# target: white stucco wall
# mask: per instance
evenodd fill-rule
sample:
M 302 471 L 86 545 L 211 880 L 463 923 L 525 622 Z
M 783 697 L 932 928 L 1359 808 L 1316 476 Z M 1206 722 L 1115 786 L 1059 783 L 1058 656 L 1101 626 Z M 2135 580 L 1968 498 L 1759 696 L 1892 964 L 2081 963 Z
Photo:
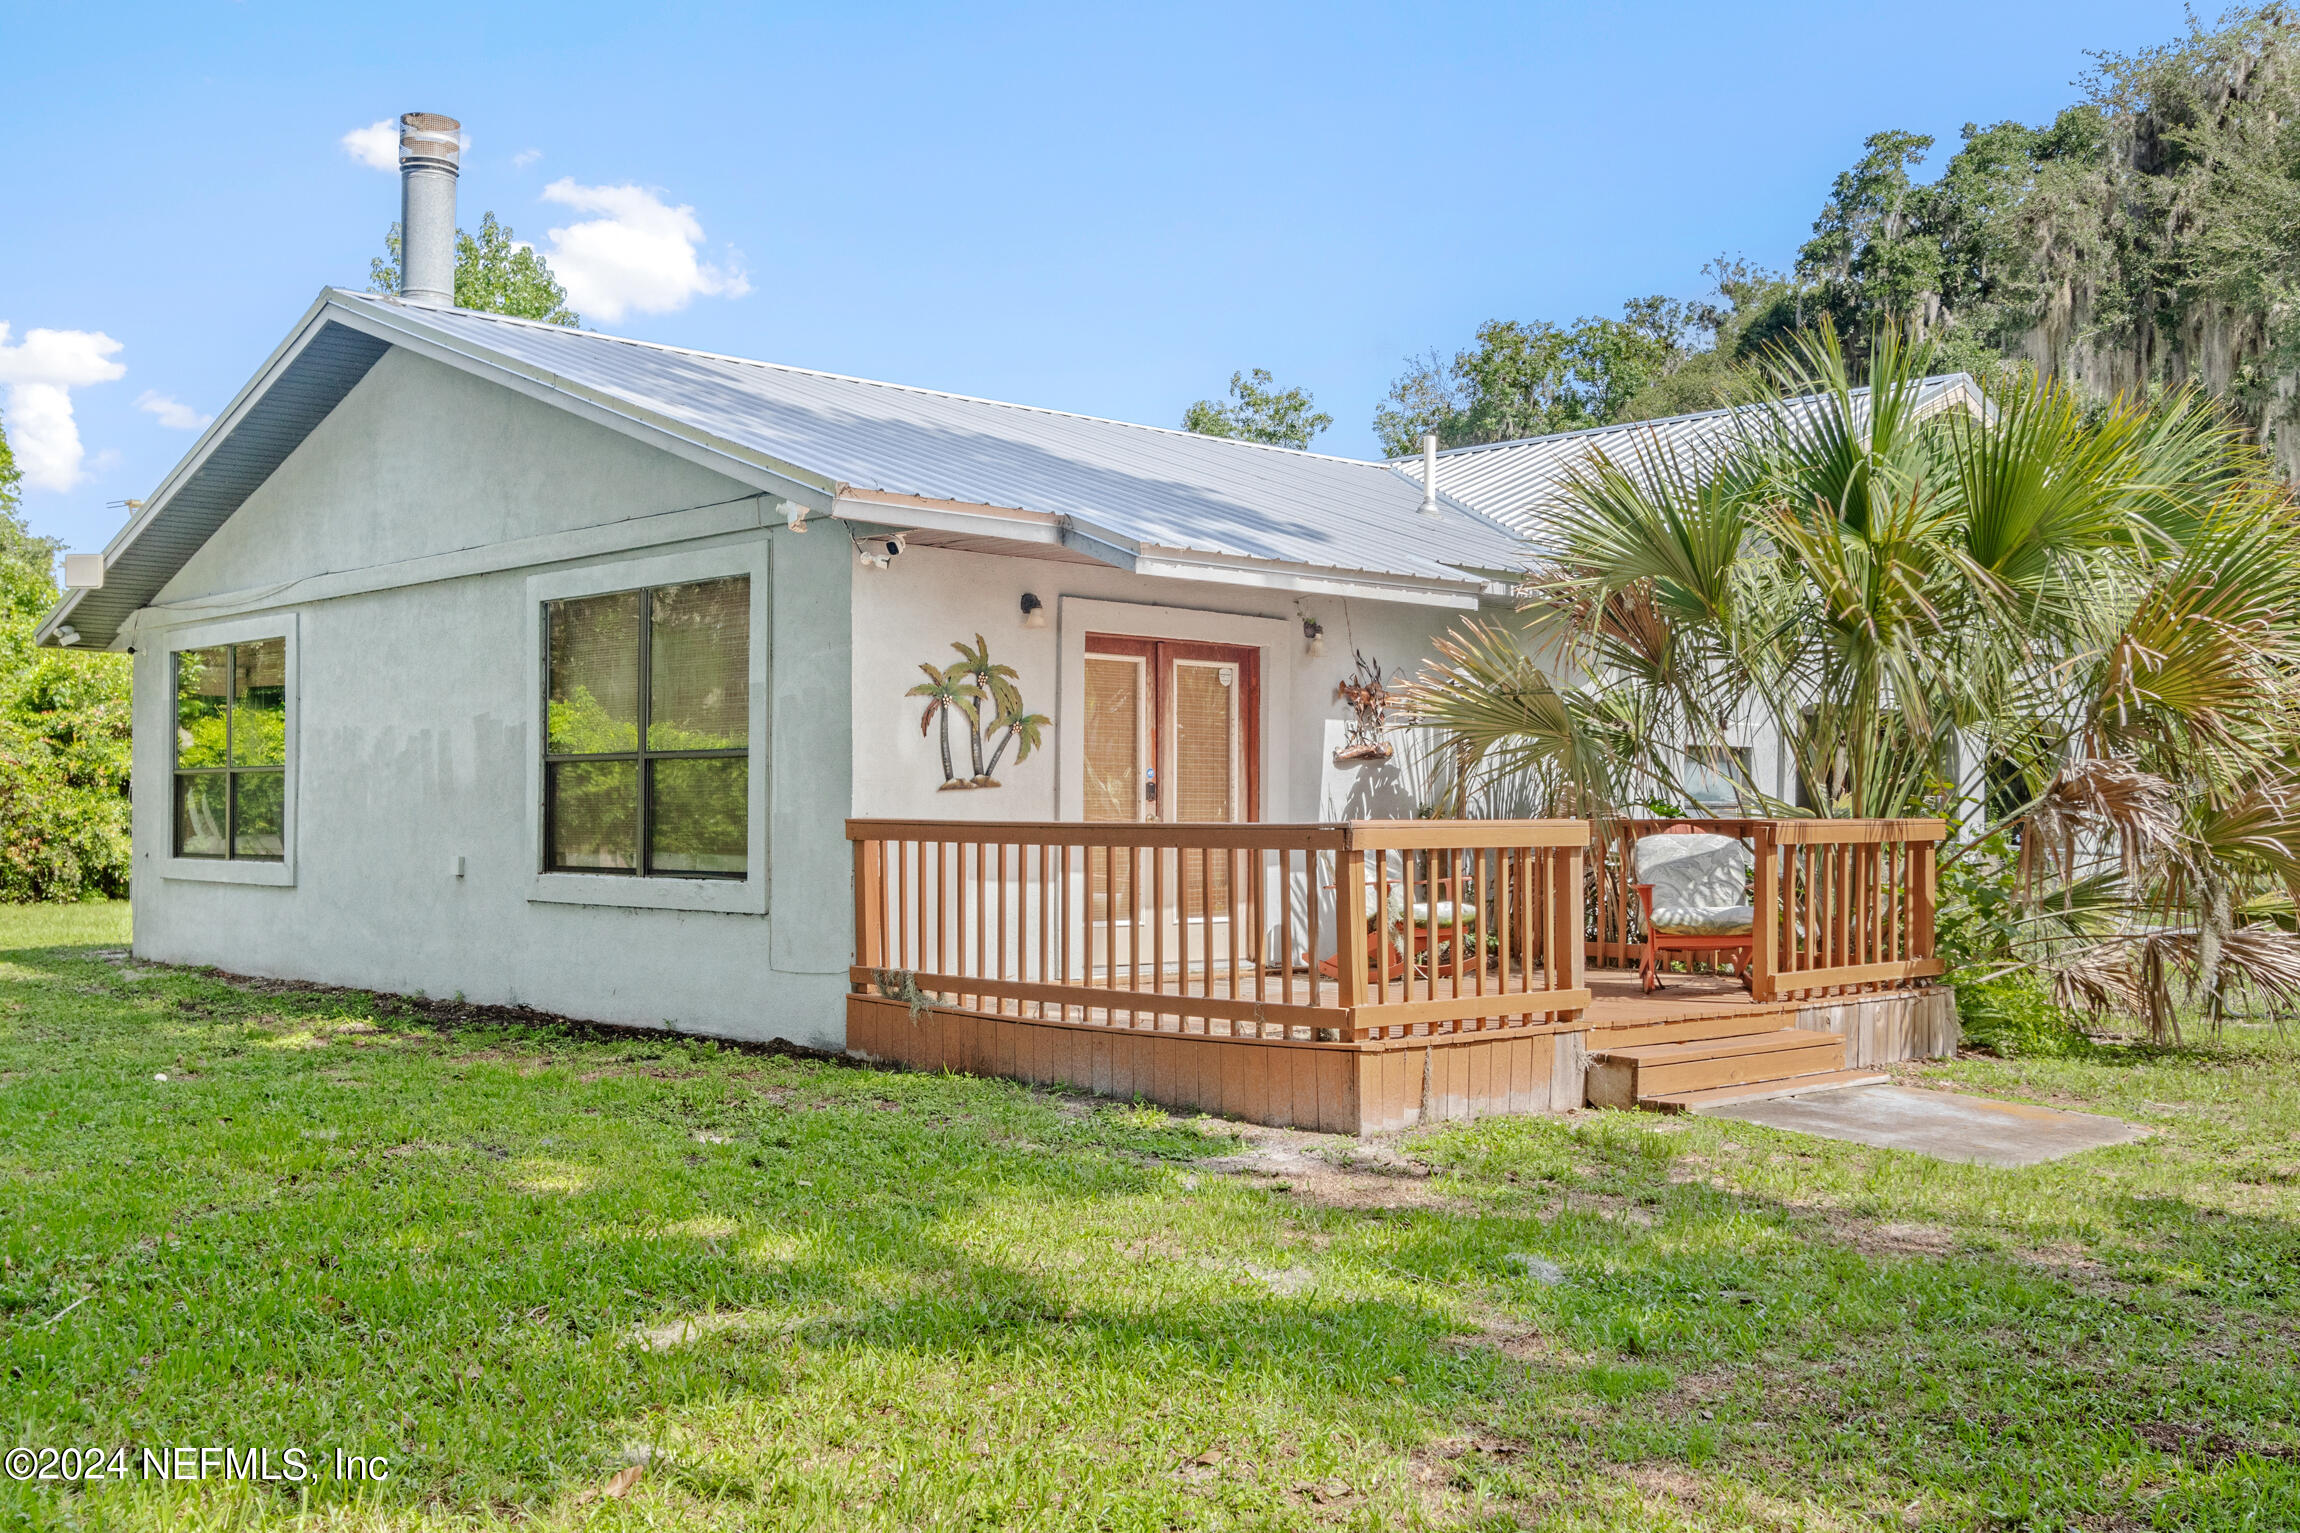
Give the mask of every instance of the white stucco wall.
M 1064 642 L 1083 629 L 1080 604 L 1129 604 L 1130 615 L 1093 607 L 1094 629 L 1148 637 L 1223 638 L 1220 617 L 1282 621 L 1263 657 L 1263 820 L 1315 821 L 1412 815 L 1423 768 L 1406 749 L 1384 764 L 1336 766 L 1332 758 L 1351 710 L 1334 696 L 1336 685 L 1351 672 L 1353 647 L 1411 678 L 1431 651 L 1430 640 L 1471 614 L 1429 606 L 1295 595 L 1241 586 L 1135 576 L 1113 568 L 913 547 L 882 570 L 857 567 L 854 609 L 855 806 L 858 815 L 989 820 L 1066 819 L 1058 787 L 1073 744 L 1066 727 L 1073 699 L 1062 694 Z M 1043 749 L 1023 764 L 1002 763 L 999 788 L 943 793 L 939 744 L 920 730 L 921 703 L 904 695 L 922 677 L 921 662 L 942 666 L 956 658 L 952 643 L 987 638 L 993 659 L 1015 666 L 1026 707 L 1054 718 Z M 1024 629 L 1019 604 L 1025 591 L 1039 596 L 1051 620 L 1045 629 Z M 1325 624 L 1326 654 L 1309 657 L 1299 624 L 1304 616 Z M 954 730 L 954 755 L 965 768 L 965 731 Z M 1272 755 L 1283 755 L 1283 772 L 1271 771 Z
M 738 483 L 439 365 L 393 351 L 176 577 L 136 628 L 135 950 L 148 958 L 356 986 L 530 1006 L 595 1020 L 830 1046 L 842 1043 L 851 902 L 848 850 L 851 553 L 843 537 L 790 535 Z M 529 581 L 533 574 L 689 550 L 755 563 L 767 543 L 768 600 L 767 759 L 752 766 L 771 824 L 765 915 L 553 903 L 532 898 L 530 753 L 537 749 Z M 229 616 L 237 624 L 293 621 L 296 669 L 290 727 L 296 767 L 292 885 L 243 884 L 169 877 L 169 650 Z M 408 562 L 508 544 L 570 555 L 525 566 L 299 602 L 314 581 L 408 580 Z

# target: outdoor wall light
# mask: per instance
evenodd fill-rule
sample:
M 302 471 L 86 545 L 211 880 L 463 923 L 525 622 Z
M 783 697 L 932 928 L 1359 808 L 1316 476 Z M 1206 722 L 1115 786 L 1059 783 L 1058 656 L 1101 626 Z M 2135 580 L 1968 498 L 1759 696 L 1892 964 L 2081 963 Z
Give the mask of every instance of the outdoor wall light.
M 1036 594 L 1025 591 L 1020 598 L 1021 625 L 1027 629 L 1045 629 L 1047 622 L 1044 604 Z
M 1311 657 L 1321 657 L 1327 653 L 1322 622 L 1306 617 L 1302 621 L 1302 630 L 1307 643 L 1307 654 Z

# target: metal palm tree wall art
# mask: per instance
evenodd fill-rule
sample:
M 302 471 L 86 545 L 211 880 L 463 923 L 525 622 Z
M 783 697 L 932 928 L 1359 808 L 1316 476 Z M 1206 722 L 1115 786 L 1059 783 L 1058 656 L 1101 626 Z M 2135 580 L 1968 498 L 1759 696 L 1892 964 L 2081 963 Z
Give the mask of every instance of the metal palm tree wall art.
M 1025 761 L 1042 742 L 1044 728 L 1052 722 L 1047 716 L 1026 711 L 1014 667 L 991 661 L 986 640 L 978 632 L 972 647 L 954 640 L 959 659 L 948 666 L 920 665 L 928 680 L 912 687 L 906 695 L 927 700 L 921 720 L 922 736 L 940 725 L 940 747 L 944 779 L 940 791 L 1000 787 L 994 774 L 1010 747 L 1019 746 L 1014 761 Z M 949 721 L 954 713 L 967 723 L 971 776 L 961 777 L 954 767 Z M 996 737 L 986 763 L 985 744 L 992 737 Z

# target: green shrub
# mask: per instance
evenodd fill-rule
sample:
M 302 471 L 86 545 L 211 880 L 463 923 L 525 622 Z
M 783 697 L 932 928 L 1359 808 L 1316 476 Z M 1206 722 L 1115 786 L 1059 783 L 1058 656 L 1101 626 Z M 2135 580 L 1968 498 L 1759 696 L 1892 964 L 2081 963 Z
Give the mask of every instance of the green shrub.
M 2019 973 L 1955 987 L 1965 1044 L 2006 1057 L 2061 1057 L 2081 1052 L 2088 1042 L 2070 1014 L 2055 1005 L 2041 980 L 2033 974 Z

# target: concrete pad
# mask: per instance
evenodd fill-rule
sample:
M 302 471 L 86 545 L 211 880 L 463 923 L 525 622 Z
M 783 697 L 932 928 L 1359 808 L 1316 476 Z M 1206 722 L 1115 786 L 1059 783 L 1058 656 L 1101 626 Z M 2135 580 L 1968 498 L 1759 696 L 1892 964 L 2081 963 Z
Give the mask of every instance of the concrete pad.
M 1946 1092 L 1885 1086 L 1865 1086 L 1800 1097 L 1727 1104 L 1694 1110 L 1705 1116 L 1729 1118 L 1838 1140 L 1913 1151 L 1946 1161 L 2016 1168 L 2145 1137 L 2148 1130 L 2116 1118 Z

